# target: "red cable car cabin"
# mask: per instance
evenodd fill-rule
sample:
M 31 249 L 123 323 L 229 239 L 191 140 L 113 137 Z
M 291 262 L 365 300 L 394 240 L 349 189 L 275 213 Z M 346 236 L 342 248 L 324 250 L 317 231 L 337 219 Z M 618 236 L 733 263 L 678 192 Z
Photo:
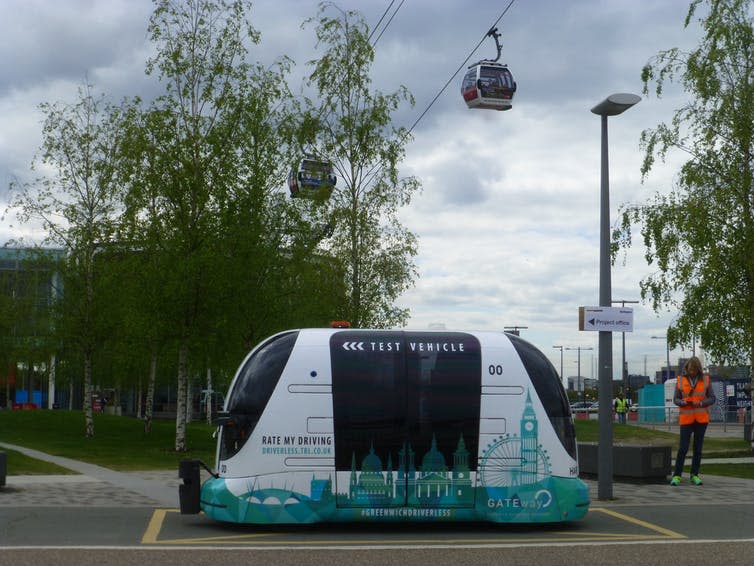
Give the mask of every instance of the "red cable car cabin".
M 482 61 L 470 67 L 463 80 L 461 90 L 464 99 L 468 107 L 472 109 L 483 109 L 506 110 L 511 109 L 513 96 L 516 91 L 516 83 L 510 71 L 506 65 L 489 61 Z

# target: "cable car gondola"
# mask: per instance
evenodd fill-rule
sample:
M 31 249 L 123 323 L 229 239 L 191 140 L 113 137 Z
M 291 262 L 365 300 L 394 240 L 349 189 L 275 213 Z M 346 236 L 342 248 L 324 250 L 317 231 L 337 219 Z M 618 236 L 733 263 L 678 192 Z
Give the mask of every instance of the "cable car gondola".
M 301 198 L 328 199 L 332 191 L 336 184 L 337 178 L 333 171 L 333 167 L 331 162 L 317 159 L 312 156 L 307 156 L 302 159 L 297 168 L 292 169 L 288 176 L 288 184 L 290 192 L 292 198 Z
M 486 34 L 495 38 L 498 54 L 496 60 L 483 60 L 471 66 L 464 77 L 461 88 L 461 92 L 469 109 L 483 109 L 506 110 L 511 109 L 513 97 L 517 87 L 516 83 L 506 64 L 497 63 L 501 53 L 501 46 L 498 40 L 500 36 L 495 27 Z

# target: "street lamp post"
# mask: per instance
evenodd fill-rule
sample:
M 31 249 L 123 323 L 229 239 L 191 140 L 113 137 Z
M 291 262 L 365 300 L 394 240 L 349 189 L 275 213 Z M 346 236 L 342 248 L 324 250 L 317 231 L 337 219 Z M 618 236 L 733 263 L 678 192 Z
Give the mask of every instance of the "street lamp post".
M 528 329 L 528 326 L 505 326 L 503 330 L 517 336 L 520 336 L 520 330 L 523 329 Z
M 622 384 L 624 395 L 627 395 L 628 388 L 627 384 L 628 380 L 628 373 L 626 363 L 625 336 L 625 332 L 622 332 L 622 369 L 621 374 L 622 380 Z M 612 303 L 620 303 L 624 308 L 626 304 L 635 304 L 640 302 L 636 300 L 612 300 Z
M 668 375 L 668 381 L 671 377 L 670 372 L 669 341 L 667 337 L 657 336 L 651 336 L 651 339 L 658 339 L 666 341 L 666 364 Z M 662 371 L 661 374 L 662 376 Z
M 563 350 L 565 348 L 561 345 L 556 345 L 552 347 L 560 350 L 560 372 L 561 382 L 563 382 Z
M 600 194 L 600 271 L 599 285 L 600 306 L 611 307 L 610 238 L 609 203 L 608 134 L 608 117 L 619 115 L 640 101 L 638 94 L 618 93 L 609 96 L 592 108 L 591 112 L 601 116 L 601 171 Z M 612 415 L 612 331 L 599 331 L 598 360 L 599 396 L 598 400 L 599 414 L 599 423 L 598 500 L 612 499 L 613 454 Z
M 578 389 L 581 389 L 581 398 L 583 402 L 585 399 L 585 392 L 581 385 L 583 381 L 581 374 L 581 365 L 580 361 L 581 355 L 580 355 L 582 350 L 593 350 L 593 347 L 569 347 L 564 349 L 569 350 L 577 350 L 577 376 L 578 380 L 577 393 L 579 392 Z

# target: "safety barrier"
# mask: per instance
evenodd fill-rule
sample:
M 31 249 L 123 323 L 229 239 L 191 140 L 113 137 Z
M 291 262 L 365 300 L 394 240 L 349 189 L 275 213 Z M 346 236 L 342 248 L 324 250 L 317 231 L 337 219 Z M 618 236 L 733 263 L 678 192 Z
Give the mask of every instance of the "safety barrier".
M 636 420 L 641 424 L 667 423 L 670 425 L 677 425 L 679 408 L 674 405 L 632 405 L 629 414 L 629 420 Z M 710 422 L 724 424 L 744 424 L 749 409 L 735 406 L 728 407 L 724 410 L 719 409 L 717 406 L 713 406 L 710 411 Z M 637 415 L 634 419 L 631 419 L 632 412 Z
M 647 480 L 664 480 L 670 472 L 671 466 L 671 446 L 653 446 L 617 444 L 612 447 L 613 459 L 613 476 Z M 578 442 L 578 448 L 579 468 L 581 473 L 587 475 L 597 475 L 599 459 L 598 443 L 584 443 Z

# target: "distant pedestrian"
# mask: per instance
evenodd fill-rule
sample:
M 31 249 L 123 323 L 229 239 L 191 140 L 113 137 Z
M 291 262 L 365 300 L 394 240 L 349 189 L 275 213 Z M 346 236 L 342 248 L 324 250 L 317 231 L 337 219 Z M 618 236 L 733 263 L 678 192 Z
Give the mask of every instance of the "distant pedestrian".
M 670 485 L 675 486 L 680 484 L 685 459 L 689 446 L 692 433 L 694 437 L 693 452 L 690 474 L 691 483 L 695 485 L 703 485 L 699 475 L 704 438 L 709 421 L 709 406 L 715 403 L 716 399 L 711 387 L 709 375 L 703 374 L 700 360 L 696 356 L 689 358 L 685 365 L 683 374 L 678 376 L 673 401 L 679 408 L 680 437 L 674 472 Z
M 617 397 L 614 403 L 614 407 L 617 415 L 619 424 L 626 424 L 626 417 L 629 407 L 628 400 L 624 398 L 623 393 L 619 392 Z

